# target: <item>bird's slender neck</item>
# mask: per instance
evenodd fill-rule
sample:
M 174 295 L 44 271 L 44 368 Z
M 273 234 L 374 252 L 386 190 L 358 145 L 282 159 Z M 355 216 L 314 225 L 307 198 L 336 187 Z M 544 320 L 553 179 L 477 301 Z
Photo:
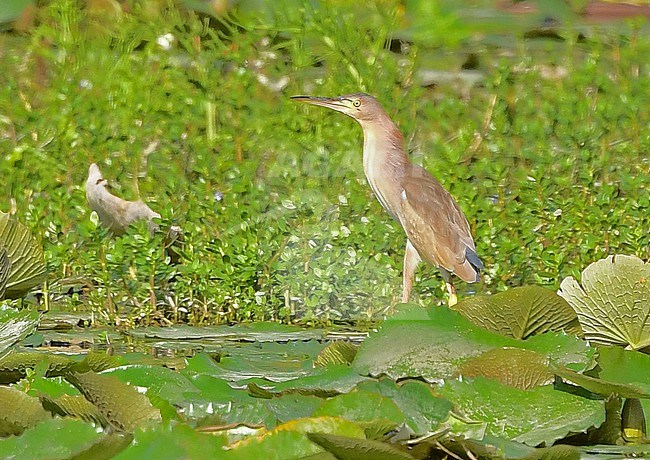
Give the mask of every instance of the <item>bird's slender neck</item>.
M 383 193 L 384 190 L 393 190 L 400 189 L 403 177 L 410 163 L 404 151 L 403 137 L 400 131 L 393 121 L 386 114 L 382 114 L 377 118 L 370 121 L 360 121 L 364 136 L 363 159 L 364 170 L 370 185 L 383 207 L 395 217 L 401 190 L 396 193 Z

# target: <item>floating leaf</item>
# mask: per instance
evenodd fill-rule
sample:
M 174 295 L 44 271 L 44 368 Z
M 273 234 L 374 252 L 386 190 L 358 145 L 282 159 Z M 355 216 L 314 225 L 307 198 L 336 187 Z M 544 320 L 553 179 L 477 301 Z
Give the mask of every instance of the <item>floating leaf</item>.
M 389 379 L 383 379 L 378 381 L 368 381 L 360 383 L 357 388 L 361 391 L 371 391 L 391 399 L 398 407 L 404 415 L 406 423 L 413 433 L 420 435 L 436 431 L 443 422 L 447 420 L 452 407 L 451 403 L 433 392 L 432 387 L 424 382 L 412 380 L 399 385 Z
M 524 339 L 532 335 L 553 331 L 565 331 L 570 334 L 581 335 L 582 331 L 575 312 L 565 300 L 552 291 L 536 286 L 522 286 L 492 295 L 471 296 L 452 307 L 472 322 L 488 330 L 513 338 Z
M 580 284 L 572 277 L 565 278 L 561 284 L 559 292 L 577 312 L 586 339 L 593 342 L 610 345 L 620 345 L 635 349 L 640 349 L 650 346 L 650 265 L 635 256 L 618 255 L 608 257 L 591 264 L 583 271 Z
M 259 436 L 252 436 L 232 446 L 229 452 L 236 459 L 251 459 L 258 458 L 268 460 L 276 460 L 307 458 L 311 455 L 323 453 L 323 449 L 310 441 L 307 437 L 307 433 L 324 433 L 362 439 L 365 437 L 365 432 L 359 425 L 343 418 L 323 416 L 298 419 L 285 423 Z
M 146 396 L 138 392 L 137 388 L 128 385 L 120 381 L 115 376 L 96 374 L 92 372 L 73 373 L 65 377 L 90 401 L 95 405 L 110 424 L 122 431 L 131 432 L 151 422 L 161 422 L 161 417 L 159 410 L 154 407 Z
M 381 419 L 389 420 L 398 425 L 405 421 L 404 415 L 394 401 L 379 394 L 371 392 L 355 390 L 349 393 L 340 395 L 329 399 L 323 402 L 320 406 L 313 414 L 313 416 L 340 416 L 353 421 L 371 421 Z
M 615 395 L 626 398 L 650 398 L 650 393 L 641 388 L 636 387 L 631 384 L 612 382 L 578 373 L 565 368 L 554 366 L 553 370 L 555 374 L 563 378 L 583 387 L 591 392 L 605 396 Z
M 346 341 L 336 341 L 324 348 L 319 354 L 314 363 L 317 366 L 325 367 L 329 365 L 334 365 L 341 364 L 348 365 L 352 363 L 357 352 L 358 346 Z
M 19 435 L 25 430 L 50 417 L 50 415 L 42 406 L 39 400 L 11 387 L 0 386 L 0 413 L 0 437 L 4 437 L 14 435 Z
M 552 383 L 555 375 L 549 370 L 547 358 L 533 351 L 514 348 L 498 348 L 486 352 L 465 362 L 459 367 L 457 374 L 467 377 L 483 377 L 496 380 L 506 385 L 522 389 L 527 389 Z
M 87 459 L 109 458 L 106 454 L 111 452 L 102 452 L 103 456 L 84 457 L 76 456 L 102 440 L 105 435 L 93 425 L 72 418 L 48 418 L 25 431 L 22 435 L 0 440 L 0 458 L 7 459 L 38 459 L 59 460 L 88 458 Z
M 213 433 L 209 434 L 199 432 L 183 424 L 173 424 L 170 428 L 162 425 L 146 430 L 138 430 L 133 434 L 134 441 L 123 450 L 116 458 L 122 460 L 145 460 L 168 459 L 215 459 L 232 458 L 226 454 L 223 448 L 226 442 L 225 437 Z M 93 460 L 98 456 L 86 456 L 86 460 Z M 114 458 L 110 455 L 99 458 Z
M 469 419 L 487 423 L 487 434 L 501 437 L 534 446 L 544 443 L 549 445 L 571 433 L 583 432 L 594 426 L 600 426 L 605 420 L 604 401 L 587 399 L 568 393 L 556 390 L 551 386 L 545 386 L 524 390 L 506 386 L 494 380 L 477 378 L 469 381 L 447 381 L 439 390 L 442 395 L 451 401 L 459 412 Z
M 39 323 L 40 315 L 37 311 L 26 310 L 17 310 L 5 307 L 0 307 L 0 356 L 2 356 L 8 348 L 33 333 L 36 329 Z M 1 378 L 2 368 L 0 365 L 0 380 Z
M 415 459 L 411 455 L 388 444 L 378 441 L 366 439 L 352 438 L 336 435 L 317 433 L 308 433 L 307 436 L 310 440 L 334 455 L 336 459 L 343 460 L 373 460 L 377 459 L 388 460 L 411 460 Z
M 174 403 L 182 401 L 184 393 L 196 392 L 200 391 L 190 383 L 188 378 L 181 374 L 170 369 L 159 366 L 134 364 L 112 369 L 102 372 L 102 375 L 111 375 L 128 384 L 147 388 L 147 396 L 156 395 L 167 401 Z
M 12 352 L 0 359 L 0 383 L 13 383 L 25 377 L 28 369 L 32 369 L 41 363 L 47 362 L 45 376 L 49 377 L 62 376 L 74 370 L 79 370 L 84 367 L 82 363 L 77 362 L 66 356 L 33 352 Z
M 9 218 L 8 214 L 0 212 L 0 247 L 5 247 L 11 266 L 6 283 L 4 296 L 11 299 L 22 297 L 28 290 L 44 281 L 46 274 L 46 269 L 43 252 L 41 248 L 25 226 Z
M 81 395 L 63 395 L 57 398 L 52 398 L 46 395 L 41 395 L 39 398 L 44 408 L 56 415 L 76 417 L 87 422 L 92 422 L 97 423 L 105 427 L 107 424 L 106 418 L 99 412 L 98 408 Z
M 602 378 L 611 381 L 623 383 L 640 383 L 650 385 L 650 360 L 650 356 L 637 351 L 625 350 L 619 347 L 613 347 L 602 346 L 598 348 L 598 363 L 601 369 L 599 375 Z
M 11 267 L 11 263 L 8 256 L 7 251 L 5 247 L 1 247 L 0 250 L 0 299 L 3 299 L 6 287 L 7 281 Z
M 354 361 L 353 366 L 360 374 L 376 376 L 385 374 L 394 379 L 409 377 L 422 377 L 429 381 L 438 381 L 452 376 L 463 362 L 493 348 L 510 347 L 533 350 L 547 357 L 549 361 L 572 367 L 576 365 L 578 371 L 592 367 L 595 350 L 590 348 L 585 342 L 575 337 L 557 333 L 548 333 L 534 336 L 525 341 L 509 338 L 483 329 L 467 320 L 459 313 L 447 308 L 435 307 L 429 311 L 430 320 L 409 321 L 395 320 L 386 321 L 378 332 L 372 334 L 361 346 Z
M 580 460 L 581 456 L 581 450 L 575 446 L 558 444 L 550 447 L 537 449 L 532 453 L 523 458 L 523 460 Z

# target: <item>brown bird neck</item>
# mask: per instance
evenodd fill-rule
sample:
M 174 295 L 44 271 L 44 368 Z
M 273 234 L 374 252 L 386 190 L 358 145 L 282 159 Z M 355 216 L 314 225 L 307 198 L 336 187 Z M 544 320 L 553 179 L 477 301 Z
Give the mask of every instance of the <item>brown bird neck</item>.
M 364 136 L 363 158 L 364 172 L 373 191 L 384 208 L 397 218 L 398 201 L 402 190 L 401 184 L 410 165 L 408 158 L 405 153 L 403 143 L 403 137 L 399 129 L 387 115 L 383 115 L 378 118 L 370 121 L 360 121 Z

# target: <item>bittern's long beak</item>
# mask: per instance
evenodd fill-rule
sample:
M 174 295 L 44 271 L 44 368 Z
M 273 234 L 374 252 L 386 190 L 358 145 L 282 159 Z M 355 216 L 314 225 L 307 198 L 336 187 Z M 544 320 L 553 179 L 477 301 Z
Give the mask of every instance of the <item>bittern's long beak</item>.
M 332 109 L 338 111 L 345 111 L 347 108 L 346 104 L 340 98 L 318 97 L 297 95 L 299 96 L 291 96 L 291 99 L 301 102 L 324 107 Z

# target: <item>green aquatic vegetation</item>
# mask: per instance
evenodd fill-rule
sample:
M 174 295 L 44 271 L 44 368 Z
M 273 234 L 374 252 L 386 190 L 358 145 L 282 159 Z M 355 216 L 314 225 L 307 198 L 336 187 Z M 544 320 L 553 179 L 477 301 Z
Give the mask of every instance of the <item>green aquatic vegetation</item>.
M 157 3 L 123 12 L 111 23 L 67 0 L 58 0 L 38 9 L 37 19 L 24 36 L 2 35 L 0 107 L 0 174 L 3 178 L 0 208 L 28 227 L 43 249 L 48 272 L 47 294 L 51 308 L 93 311 L 96 321 L 133 325 L 178 322 L 201 324 L 265 319 L 314 323 L 375 320 L 398 301 L 402 251 L 401 228 L 383 213 L 364 182 L 360 158 L 362 134 L 351 121 L 291 105 L 288 96 L 305 93 L 331 95 L 361 90 L 375 93 L 403 131 L 414 160 L 424 165 L 452 192 L 467 215 L 487 269 L 483 285 L 471 288 L 485 294 L 534 283 L 552 288 L 594 260 L 618 251 L 648 259 L 648 199 L 642 191 L 649 164 L 638 156 L 648 150 L 648 93 L 643 71 L 650 49 L 643 23 L 620 24 L 619 29 L 557 28 L 561 40 L 526 39 L 517 31 L 536 26 L 537 16 L 528 17 L 504 34 L 502 24 L 513 19 L 492 11 L 480 20 L 441 1 L 435 29 L 429 29 L 416 1 L 405 10 L 372 3 L 366 5 L 273 3 L 264 14 L 244 4 L 225 18 L 215 19 Z M 149 236 L 141 224 L 115 239 L 99 228 L 86 203 L 83 187 L 89 163 L 97 162 L 117 194 L 128 200 L 142 199 L 163 216 L 161 226 L 180 225 L 184 238 L 179 265 L 168 264 L 162 235 Z M 420 269 L 416 301 L 424 305 L 438 302 L 443 290 L 433 268 Z M 422 73 L 431 69 L 452 76 L 427 87 L 420 86 Z M 465 79 L 463 65 L 481 76 L 474 84 Z M 472 293 L 462 285 L 461 298 Z
M 165 445 L 171 458 L 198 458 L 211 451 L 218 458 L 286 458 L 289 452 L 299 456 L 330 453 L 343 458 L 357 458 L 365 452 L 383 452 L 390 458 L 427 458 L 427 452 L 453 450 L 471 458 L 489 451 L 491 458 L 510 458 L 508 451 L 541 456 L 547 451 L 530 448 L 575 441 L 575 433 L 587 433 L 590 443 L 615 442 L 625 436 L 643 439 L 642 420 L 648 394 L 646 355 L 638 351 L 589 344 L 579 337 L 547 331 L 522 340 L 484 330 L 447 307 L 407 305 L 369 337 L 353 355 L 350 347 L 319 341 L 311 330 L 305 335 L 294 327 L 265 324 L 214 328 L 203 333 L 222 344 L 222 353 L 204 353 L 172 362 L 124 354 L 116 358 L 98 353 L 78 356 L 53 355 L 42 352 L 12 352 L 0 360 L 0 380 L 14 384 L 0 386 L 4 399 L 0 455 L 35 455 L 44 439 L 58 452 L 88 451 L 103 458 L 156 458 Z M 199 328 L 189 328 L 185 331 L 154 328 L 141 334 L 155 340 L 161 336 L 204 341 Z M 75 441 L 52 433 L 66 432 L 68 424 L 93 428 L 96 437 L 81 436 Z M 510 308 L 512 299 L 495 295 L 490 308 Z M 621 411 L 621 396 L 629 399 L 635 411 L 634 426 L 629 423 L 629 408 Z M 235 363 L 226 343 L 249 349 Z M 266 354 L 266 368 L 253 358 L 254 349 Z M 408 354 L 396 345 L 406 339 Z M 404 335 L 402 327 L 421 328 Z M 343 350 L 348 357 L 343 360 L 333 350 Z M 285 350 L 284 355 L 274 355 L 276 348 Z M 478 355 L 466 350 L 488 350 Z M 547 296 L 550 306 L 557 301 Z

